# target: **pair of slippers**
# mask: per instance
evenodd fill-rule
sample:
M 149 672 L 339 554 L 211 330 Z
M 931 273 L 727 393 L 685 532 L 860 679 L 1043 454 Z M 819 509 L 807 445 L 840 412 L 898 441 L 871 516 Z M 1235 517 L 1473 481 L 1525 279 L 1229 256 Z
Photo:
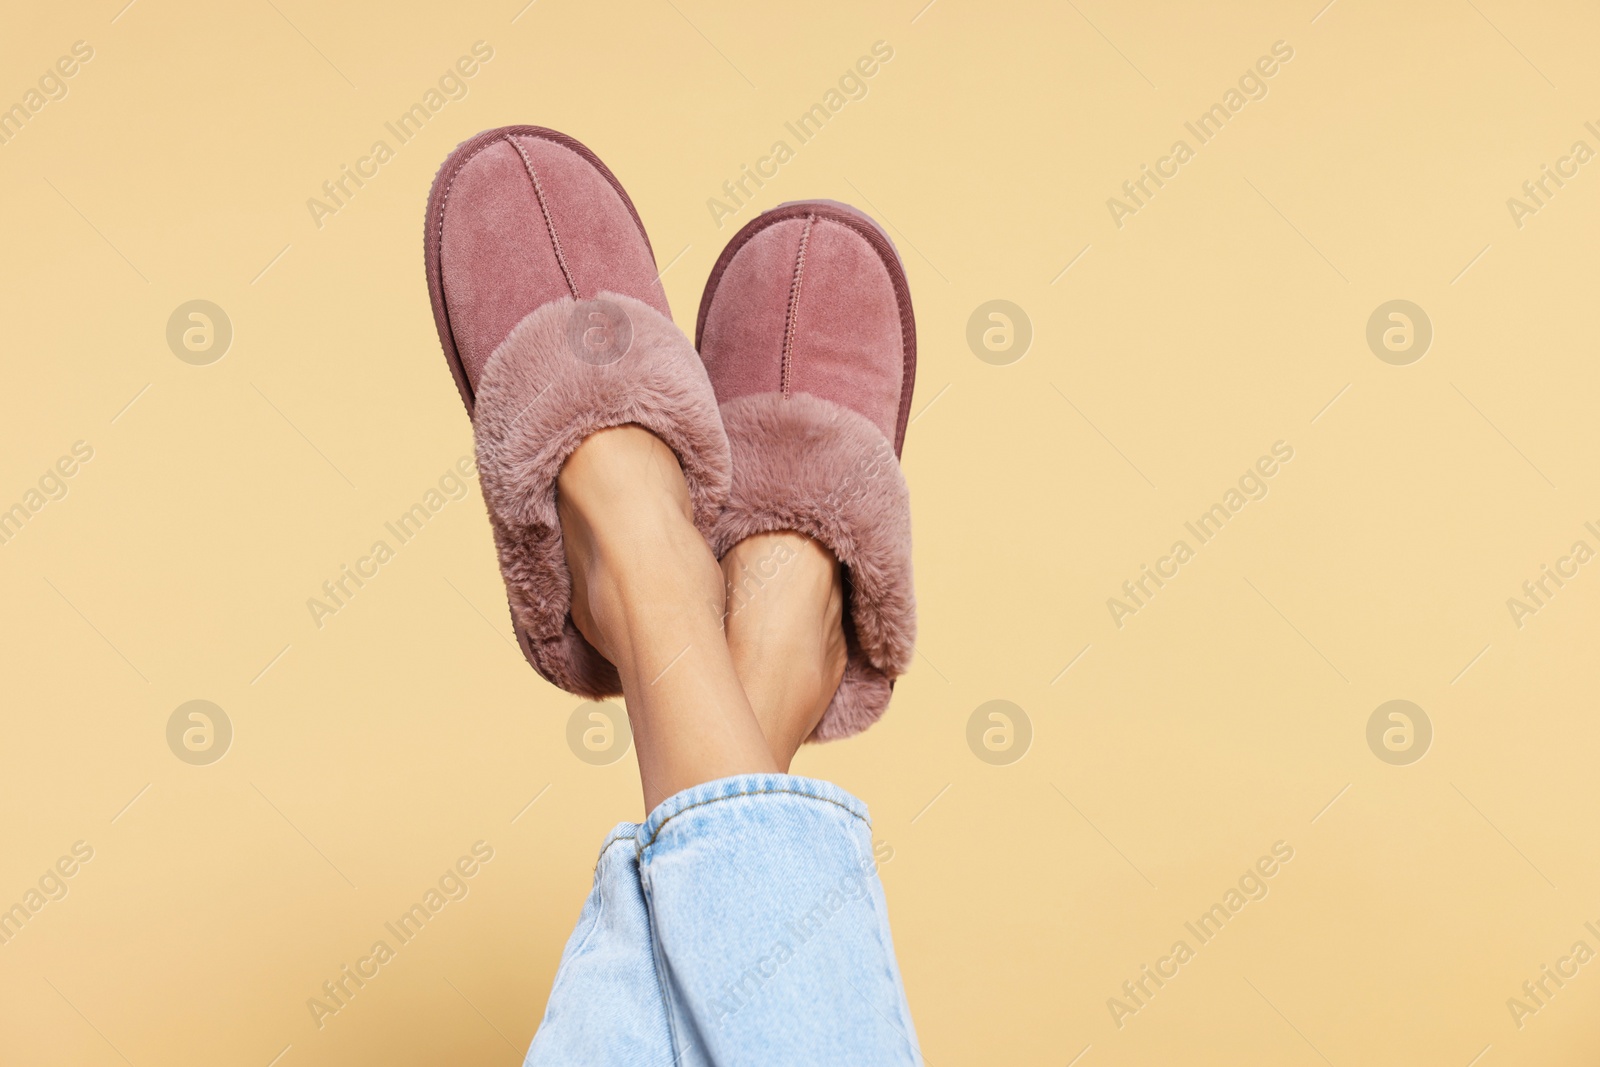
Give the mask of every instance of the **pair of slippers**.
M 701 300 L 694 344 L 674 325 L 646 231 L 621 183 L 588 148 L 564 134 L 528 125 L 485 131 L 460 145 L 441 166 L 428 201 L 425 242 L 428 285 L 441 345 L 474 426 L 479 471 L 519 644 L 538 673 L 565 690 L 594 700 L 621 694 L 618 672 L 579 633 L 570 617 L 571 587 L 556 508 L 556 480 L 564 462 L 586 437 L 608 427 L 637 423 L 675 451 L 690 490 L 695 523 L 719 558 L 745 538 L 764 532 L 795 530 L 825 545 L 844 565 L 847 671 L 812 739 L 848 737 L 877 721 L 913 655 L 915 626 L 908 492 L 898 461 L 908 420 L 915 371 L 915 328 L 906 276 L 891 241 L 870 218 L 848 206 L 823 200 L 787 204 L 758 216 L 735 235 L 716 262 Z

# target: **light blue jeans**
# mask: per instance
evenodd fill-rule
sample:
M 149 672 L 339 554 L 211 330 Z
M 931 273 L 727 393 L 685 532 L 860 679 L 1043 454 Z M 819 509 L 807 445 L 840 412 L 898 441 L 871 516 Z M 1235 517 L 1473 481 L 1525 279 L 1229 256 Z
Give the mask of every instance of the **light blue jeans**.
M 601 849 L 593 887 L 563 955 L 542 1022 L 526 1059 L 526 1067 L 583 1064 L 709 1067 L 831 1065 L 922 1065 L 922 1061 L 895 958 L 865 804 L 831 783 L 791 775 L 764 774 L 718 779 L 681 792 L 661 803 L 642 825 L 622 823 L 608 835 Z

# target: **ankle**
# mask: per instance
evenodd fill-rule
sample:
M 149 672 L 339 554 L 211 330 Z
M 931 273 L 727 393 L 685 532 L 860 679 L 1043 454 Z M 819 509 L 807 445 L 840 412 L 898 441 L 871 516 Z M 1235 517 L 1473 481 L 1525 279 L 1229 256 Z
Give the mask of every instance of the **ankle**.
M 670 794 L 702 782 L 744 773 L 771 773 L 777 767 L 734 671 L 723 632 L 724 579 L 711 550 L 694 525 L 688 486 L 675 455 L 659 438 L 637 426 L 622 426 L 592 434 L 568 458 L 557 481 L 557 508 L 572 587 L 571 615 L 580 633 L 618 669 L 627 703 L 647 805 L 652 808 Z
M 595 543 L 614 547 L 629 540 L 646 544 L 692 525 L 692 508 L 686 482 L 675 453 L 655 435 L 641 427 L 629 424 L 599 431 L 587 438 L 567 459 L 557 479 L 557 496 L 564 526 L 569 517 L 580 519 Z
M 630 551 L 618 555 L 604 550 L 593 559 L 581 579 L 575 574 L 574 619 L 593 644 L 597 635 L 606 647 L 598 646 L 627 677 L 630 662 L 646 667 L 663 651 L 680 649 L 687 641 L 723 643 L 721 580 L 710 551 L 702 541 L 695 552 L 695 546 L 655 545 L 648 552 Z M 583 630 L 586 619 L 596 635 Z M 583 591 L 581 616 L 578 592 L 580 585 Z
M 603 430 L 591 436 L 570 456 L 559 477 L 557 503 L 568 567 L 573 579 L 572 616 L 581 634 L 620 669 L 632 649 L 644 642 L 670 640 L 687 626 L 697 632 L 708 626 L 720 627 L 722 588 L 715 561 L 694 523 L 686 484 L 674 453 L 650 432 L 632 425 Z
M 843 602 L 842 574 L 834 556 L 817 542 L 798 533 L 787 531 L 754 536 L 733 548 L 721 563 L 727 586 L 727 640 L 734 665 L 775 758 L 783 768 L 819 722 L 843 676 L 847 655 L 842 624 Z

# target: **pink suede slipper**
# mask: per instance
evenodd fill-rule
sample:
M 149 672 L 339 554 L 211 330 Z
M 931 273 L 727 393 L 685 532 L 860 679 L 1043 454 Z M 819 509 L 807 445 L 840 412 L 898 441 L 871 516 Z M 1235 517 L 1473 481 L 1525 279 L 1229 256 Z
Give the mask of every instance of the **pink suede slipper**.
M 696 343 L 716 392 L 732 452 L 733 478 L 730 496 L 710 538 L 718 557 L 754 533 L 796 530 L 825 544 L 846 567 L 845 627 L 850 657 L 843 679 L 811 739 L 828 741 L 861 731 L 878 719 L 888 704 L 894 679 L 911 665 L 915 636 L 909 498 L 898 460 L 908 420 L 915 373 L 915 327 L 906 275 L 891 241 L 873 221 L 853 208 L 827 200 L 785 204 L 754 219 L 734 236 L 714 266 L 699 308 Z
M 677 454 L 687 480 L 697 525 L 708 534 L 727 496 L 730 477 L 728 446 L 708 376 L 687 337 L 673 324 L 643 224 L 619 182 L 590 150 L 564 134 L 530 125 L 483 131 L 456 148 L 442 165 L 431 190 L 426 214 L 425 255 L 429 291 L 442 348 L 474 426 L 478 466 L 519 643 L 531 664 L 551 683 L 594 699 L 621 693 L 617 671 L 578 632 L 570 617 L 571 587 L 555 505 L 555 481 L 566 459 L 588 435 L 611 426 L 637 423 L 657 435 Z

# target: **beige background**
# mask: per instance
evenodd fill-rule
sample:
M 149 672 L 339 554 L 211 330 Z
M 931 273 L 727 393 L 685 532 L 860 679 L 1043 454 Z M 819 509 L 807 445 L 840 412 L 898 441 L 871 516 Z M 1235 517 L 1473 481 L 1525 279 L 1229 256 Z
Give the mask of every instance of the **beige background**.
M 641 814 L 632 756 L 591 767 L 565 741 L 574 699 L 539 680 L 508 642 L 503 594 L 478 493 L 445 507 L 321 630 L 305 605 L 470 448 L 470 430 L 437 348 L 419 255 L 423 205 L 435 167 L 455 143 L 486 127 L 529 121 L 571 132 L 624 180 L 649 227 L 679 324 L 690 328 L 705 274 L 736 225 L 782 200 L 821 196 L 855 202 L 886 222 L 906 259 L 919 318 L 920 374 L 905 459 L 915 506 L 922 647 L 884 722 L 860 739 L 803 753 L 796 771 L 836 780 L 871 804 L 907 987 L 929 1063 L 1590 1065 L 1600 1053 L 1600 962 L 1590 962 L 1519 1028 L 1506 1002 L 1581 939 L 1600 952 L 1596 690 L 1600 563 L 1589 563 L 1519 629 L 1505 603 L 1600 522 L 1593 320 L 1600 163 L 1589 163 L 1519 229 L 1505 202 L 1600 124 L 1594 9 L 1485 0 L 1193 5 L 840 3 L 788 12 L 691 0 L 363 5 L 98 0 L 9 10 L 0 49 L 0 104 L 16 101 L 79 39 L 95 55 L 0 153 L 6 387 L 0 394 L 0 508 L 13 505 L 80 439 L 95 455 L 0 551 L 5 742 L 0 747 L 0 907 L 16 902 L 79 840 L 95 854 L 0 952 L 0 1061 L 9 1064 L 515 1064 L 530 1041 L 604 831 Z M 495 858 L 320 1031 L 305 1003 L 480 839 Z M 894 59 L 721 230 L 705 203 L 881 39 Z M 1295 458 L 1120 630 L 1105 604 L 1280 439 Z M 479 39 L 495 57 L 320 230 L 305 205 Z M 1119 230 L 1105 201 L 1157 159 L 1278 40 L 1295 53 L 1250 103 Z M 1108 1003 L 1280 840 L 1295 858 L 1136 1014 L 1115 1023 Z M 220 362 L 193 367 L 167 348 L 168 315 L 195 297 L 225 308 L 236 336 Z M 1367 317 L 1392 298 L 1425 308 L 1436 336 L 1421 361 L 1393 367 L 1367 348 Z M 1419 704 L 1435 730 L 1424 759 L 1395 767 L 1367 748 L 1367 718 L 1391 698 Z M 219 704 L 235 729 L 224 759 L 193 767 L 167 747 L 168 716 L 192 698 Z M 965 342 L 969 315 L 991 298 L 1023 307 L 1035 336 L 1020 362 L 988 365 Z M 968 717 L 992 698 L 1022 707 L 1034 735 L 1024 759 L 996 767 L 968 749 Z

